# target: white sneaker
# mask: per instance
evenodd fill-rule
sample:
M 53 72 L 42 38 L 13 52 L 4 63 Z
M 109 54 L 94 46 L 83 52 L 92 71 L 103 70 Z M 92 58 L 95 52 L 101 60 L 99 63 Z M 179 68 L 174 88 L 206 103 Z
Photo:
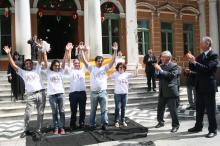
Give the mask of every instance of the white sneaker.
M 119 128 L 119 123 L 117 121 L 115 124 L 115 127 Z
M 123 122 L 123 126 L 126 127 L 127 127 L 127 123 L 125 122 Z

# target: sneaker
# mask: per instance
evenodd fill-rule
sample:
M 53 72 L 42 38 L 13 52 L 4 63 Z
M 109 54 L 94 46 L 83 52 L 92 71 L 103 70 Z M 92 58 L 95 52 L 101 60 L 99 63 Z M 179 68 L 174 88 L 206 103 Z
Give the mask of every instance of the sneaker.
M 115 124 L 116 129 L 117 128 L 119 128 L 119 123 L 117 121 Z
M 127 123 L 125 122 L 123 122 L 123 126 L 126 127 L 127 127 Z
M 65 130 L 63 129 L 61 129 L 60 132 L 61 135 L 64 135 L 65 134 Z
M 58 131 L 58 129 L 55 129 L 53 133 L 54 134 L 56 135 L 59 134 Z

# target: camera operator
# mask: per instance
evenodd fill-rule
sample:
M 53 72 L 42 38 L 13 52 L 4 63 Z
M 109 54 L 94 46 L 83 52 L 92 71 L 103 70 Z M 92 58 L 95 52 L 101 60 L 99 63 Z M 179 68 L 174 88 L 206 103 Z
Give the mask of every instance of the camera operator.
M 32 60 L 36 60 L 37 58 L 37 53 L 39 48 L 36 42 L 37 42 L 37 35 L 35 35 L 31 38 L 33 39 L 28 40 L 27 43 L 31 45 L 31 58 Z

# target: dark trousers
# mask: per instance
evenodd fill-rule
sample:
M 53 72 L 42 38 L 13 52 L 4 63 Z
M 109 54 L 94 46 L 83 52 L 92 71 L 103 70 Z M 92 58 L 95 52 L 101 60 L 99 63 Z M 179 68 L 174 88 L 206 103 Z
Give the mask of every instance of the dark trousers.
M 211 93 L 212 92 L 206 93 L 202 93 L 196 92 L 196 122 L 195 127 L 200 128 L 204 127 L 203 126 L 203 119 L 205 110 L 205 108 L 208 116 L 209 127 L 208 128 L 209 132 L 216 132 L 217 127 L 216 116 L 216 107 L 215 92 Z
M 159 98 L 158 102 L 157 117 L 158 122 L 163 123 L 164 121 L 164 114 L 166 105 L 167 105 L 170 112 L 170 113 L 172 120 L 172 127 L 178 127 L 179 125 L 179 123 L 177 111 L 177 99 L 175 98 L 166 98 L 160 97 L 162 98 Z
M 76 125 L 76 120 L 77 108 L 79 104 L 79 110 L 80 114 L 79 119 L 79 125 L 84 125 L 85 121 L 85 116 L 86 102 L 87 98 L 86 96 L 86 92 L 84 91 L 75 91 L 77 92 L 72 92 L 69 94 L 69 98 L 70 104 L 71 112 L 70 127 L 75 127 Z
M 157 88 L 156 87 L 155 76 L 154 72 L 148 72 L 146 73 L 147 77 L 147 80 L 148 90 L 151 90 L 151 81 L 152 79 L 153 89 Z

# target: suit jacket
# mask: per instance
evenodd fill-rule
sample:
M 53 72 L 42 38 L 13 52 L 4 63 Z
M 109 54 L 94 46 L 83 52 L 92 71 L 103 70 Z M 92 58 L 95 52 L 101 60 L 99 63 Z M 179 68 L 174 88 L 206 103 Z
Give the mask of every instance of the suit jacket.
M 212 93 L 216 92 L 217 87 L 216 74 L 218 62 L 218 55 L 211 50 L 210 50 L 206 56 L 205 57 L 204 53 L 200 54 L 196 59 L 196 64 L 194 64 L 190 63 L 189 66 L 191 70 L 196 72 L 195 84 L 196 90 L 197 92 L 208 93 L 212 92 Z
M 171 62 L 166 65 L 160 64 L 162 65 L 160 65 L 163 71 L 161 71 L 158 73 L 156 73 L 156 75 L 159 79 L 159 97 L 162 98 L 177 98 L 179 96 L 178 85 L 179 87 L 178 78 L 179 73 L 180 75 L 180 70 L 177 64 L 172 62 Z
M 153 55 L 150 61 L 149 58 L 150 57 L 149 54 L 145 55 L 144 58 L 143 63 L 146 65 L 145 70 L 146 73 L 153 73 L 154 75 L 155 70 L 153 64 L 157 62 L 157 60 L 155 56 Z

